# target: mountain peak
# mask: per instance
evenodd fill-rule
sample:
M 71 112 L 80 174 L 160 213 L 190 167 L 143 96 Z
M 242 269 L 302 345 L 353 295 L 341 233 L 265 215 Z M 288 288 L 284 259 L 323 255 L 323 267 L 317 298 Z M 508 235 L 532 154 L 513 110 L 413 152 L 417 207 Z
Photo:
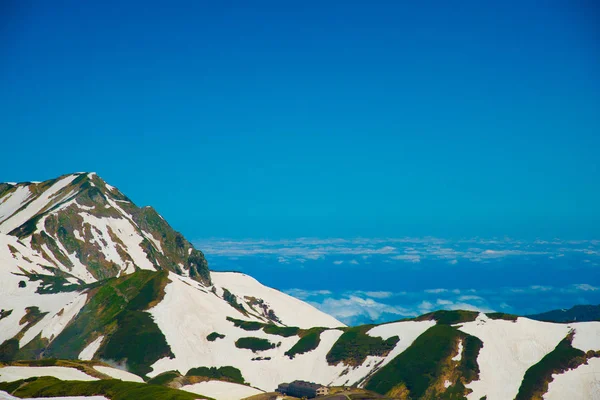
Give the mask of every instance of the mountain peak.
M 138 208 L 130 199 L 93 172 L 79 172 L 38 183 L 0 184 L 0 234 L 15 236 L 31 245 L 48 263 L 47 267 L 54 268 L 82 282 L 90 282 L 132 272 L 139 269 L 158 270 L 166 269 L 184 276 L 189 276 L 205 284 L 210 284 L 210 276 L 204 255 L 197 250 L 179 233 L 173 230 L 165 220 L 151 207 Z

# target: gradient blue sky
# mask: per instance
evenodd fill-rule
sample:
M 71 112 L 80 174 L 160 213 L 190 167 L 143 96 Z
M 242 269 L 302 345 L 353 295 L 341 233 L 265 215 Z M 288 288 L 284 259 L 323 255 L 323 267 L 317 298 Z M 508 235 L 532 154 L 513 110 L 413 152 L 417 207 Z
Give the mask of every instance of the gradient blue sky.
M 592 1 L 339 2 L 335 1 L 211 2 L 9 1 L 0 4 L 0 181 L 43 180 L 74 171 L 95 171 L 141 205 L 151 204 L 189 238 L 213 237 L 378 236 L 424 235 L 596 238 L 600 236 L 600 38 L 598 6 Z

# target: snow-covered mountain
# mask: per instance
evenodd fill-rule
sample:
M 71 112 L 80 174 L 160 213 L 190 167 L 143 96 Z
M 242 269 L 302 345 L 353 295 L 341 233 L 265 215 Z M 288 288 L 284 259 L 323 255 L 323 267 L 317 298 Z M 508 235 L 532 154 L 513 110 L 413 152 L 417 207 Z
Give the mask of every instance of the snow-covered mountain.
M 132 272 L 138 269 L 153 270 L 166 269 L 210 284 L 208 268 L 204 255 L 198 251 L 180 234 L 174 231 L 163 218 L 150 207 L 139 208 L 116 188 L 107 184 L 94 173 L 69 174 L 45 182 L 10 184 L 0 184 L 0 233 L 10 235 L 19 239 L 20 243 L 44 259 L 45 263 L 33 263 L 40 267 L 58 269 L 52 274 L 66 278 L 70 283 L 88 283 Z M 23 257 L 27 256 L 16 250 Z
M 378 325 L 348 327 L 304 302 L 263 285 L 244 273 L 210 272 L 204 256 L 150 207 L 140 208 L 94 173 L 78 173 L 39 183 L 0 184 L 0 362 L 43 359 L 78 360 L 78 368 L 87 368 L 85 363 L 105 362 L 161 384 L 207 395 L 224 392 L 250 394 L 274 390 L 279 383 L 300 379 L 336 386 L 359 386 L 394 398 L 409 399 L 589 399 L 600 393 L 600 321 L 563 324 L 544 322 L 502 314 L 483 314 L 465 311 L 441 311 L 410 320 Z

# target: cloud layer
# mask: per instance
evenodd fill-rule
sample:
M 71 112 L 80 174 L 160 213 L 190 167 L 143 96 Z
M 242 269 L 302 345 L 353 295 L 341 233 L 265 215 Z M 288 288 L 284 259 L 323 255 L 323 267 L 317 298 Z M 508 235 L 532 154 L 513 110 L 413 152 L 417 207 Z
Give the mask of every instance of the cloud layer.
M 267 285 L 275 287 L 304 300 L 350 324 L 387 321 L 414 316 L 440 309 L 462 309 L 484 311 L 501 311 L 523 315 L 581 304 L 600 304 L 600 240 L 574 241 L 556 239 L 549 241 L 523 241 L 507 238 L 489 240 L 478 238 L 452 240 L 436 238 L 331 239 L 300 238 L 289 240 L 238 240 L 216 239 L 196 241 L 194 245 L 204 251 L 212 268 L 218 270 L 238 270 L 248 273 Z

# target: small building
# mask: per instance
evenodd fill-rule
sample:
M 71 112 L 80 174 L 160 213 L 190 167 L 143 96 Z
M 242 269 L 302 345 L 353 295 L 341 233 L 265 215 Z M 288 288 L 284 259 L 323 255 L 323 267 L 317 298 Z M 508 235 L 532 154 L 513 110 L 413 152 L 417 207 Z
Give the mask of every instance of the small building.
M 325 386 L 311 382 L 297 380 L 290 383 L 283 383 L 278 386 L 277 391 L 278 392 L 283 394 L 300 398 L 313 398 L 329 394 L 329 388 Z

